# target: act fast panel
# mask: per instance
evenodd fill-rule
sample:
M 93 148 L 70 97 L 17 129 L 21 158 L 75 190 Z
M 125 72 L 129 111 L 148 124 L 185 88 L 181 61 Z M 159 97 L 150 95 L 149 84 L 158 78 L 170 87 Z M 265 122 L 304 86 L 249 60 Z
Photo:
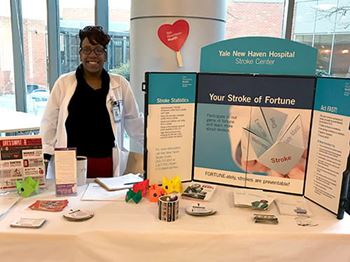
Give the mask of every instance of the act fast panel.
M 198 79 L 197 111 L 196 118 L 194 171 L 193 178 L 197 180 L 237 186 L 266 189 L 275 191 L 302 194 L 304 185 L 306 156 L 310 128 L 311 116 L 314 95 L 315 79 L 311 77 L 267 76 L 216 74 L 199 74 Z
M 193 137 L 195 105 L 196 73 L 149 73 L 146 75 L 147 87 L 147 127 L 147 139 L 146 143 L 147 161 L 147 176 L 151 184 L 158 183 L 162 183 L 162 177 L 170 178 L 174 176 L 178 176 L 184 181 L 191 181 L 192 169 Z
M 350 79 L 322 78 L 318 78 L 316 91 L 313 120 L 309 155 L 314 157 L 309 159 L 308 163 L 307 176 L 305 191 L 305 196 L 336 214 L 338 212 L 343 178 L 343 173 L 346 168 L 346 164 L 349 153 L 350 131 Z

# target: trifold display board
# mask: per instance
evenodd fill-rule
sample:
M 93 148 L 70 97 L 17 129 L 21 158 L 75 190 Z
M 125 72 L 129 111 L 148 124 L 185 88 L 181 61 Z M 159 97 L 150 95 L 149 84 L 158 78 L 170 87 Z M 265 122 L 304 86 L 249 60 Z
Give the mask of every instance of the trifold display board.
M 336 214 L 340 213 L 339 206 L 341 202 L 342 184 L 347 178 L 343 178 L 349 153 L 350 99 L 350 79 L 320 78 L 301 76 L 276 76 L 260 75 L 193 73 L 155 73 L 146 73 L 146 107 L 147 111 L 146 130 L 146 174 L 151 183 L 162 183 L 162 176 L 170 177 L 177 175 L 184 181 L 192 180 L 232 186 L 255 188 L 273 191 L 303 195 Z
M 261 189 L 271 191 L 302 195 L 341 217 L 349 202 L 346 198 L 349 185 L 349 167 L 347 161 L 349 154 L 350 130 L 350 79 L 330 78 L 315 78 L 316 51 L 312 48 L 291 41 L 269 38 L 245 38 L 243 39 L 227 40 L 202 48 L 201 69 L 206 73 L 168 72 L 146 72 L 145 105 L 146 119 L 145 164 L 146 177 L 150 179 L 150 183 L 162 183 L 162 177 L 180 176 L 183 182 L 192 180 L 225 185 Z

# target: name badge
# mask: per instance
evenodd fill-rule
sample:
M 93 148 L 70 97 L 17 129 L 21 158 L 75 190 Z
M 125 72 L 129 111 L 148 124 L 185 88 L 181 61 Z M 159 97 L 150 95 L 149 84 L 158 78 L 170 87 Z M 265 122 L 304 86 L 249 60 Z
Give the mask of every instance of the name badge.
M 122 113 L 123 107 L 121 99 L 120 101 L 114 101 L 112 105 L 112 112 L 115 124 L 116 123 L 117 123 L 121 121 L 122 117 Z

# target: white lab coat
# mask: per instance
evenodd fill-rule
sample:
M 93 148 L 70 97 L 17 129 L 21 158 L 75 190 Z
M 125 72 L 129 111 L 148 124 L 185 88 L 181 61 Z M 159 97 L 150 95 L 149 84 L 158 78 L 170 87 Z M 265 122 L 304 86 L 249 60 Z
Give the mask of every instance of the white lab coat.
M 129 136 L 143 145 L 144 137 L 144 122 L 143 118 L 140 114 L 133 93 L 127 80 L 119 75 L 109 74 L 110 78 L 110 87 L 106 99 L 106 105 L 109 115 L 115 138 L 115 146 L 113 150 L 113 163 L 114 177 L 124 172 L 126 161 L 125 157 L 127 153 L 123 145 L 123 134 L 124 128 Z M 68 105 L 75 91 L 77 85 L 77 81 L 75 71 L 60 76 L 53 86 L 48 102 L 41 121 L 40 133 L 42 137 L 43 147 L 43 153 L 54 155 L 55 148 L 63 148 L 67 147 L 67 134 L 65 124 L 68 114 Z M 122 117 L 120 122 L 115 123 L 112 111 L 112 103 L 115 101 L 122 101 Z

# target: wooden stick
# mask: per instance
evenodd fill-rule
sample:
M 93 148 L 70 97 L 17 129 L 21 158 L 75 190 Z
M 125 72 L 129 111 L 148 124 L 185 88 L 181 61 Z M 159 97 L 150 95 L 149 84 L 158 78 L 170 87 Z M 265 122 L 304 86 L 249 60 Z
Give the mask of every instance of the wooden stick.
M 176 54 L 177 61 L 178 65 L 178 67 L 182 67 L 183 65 L 182 55 L 181 55 L 180 51 L 177 51 Z

